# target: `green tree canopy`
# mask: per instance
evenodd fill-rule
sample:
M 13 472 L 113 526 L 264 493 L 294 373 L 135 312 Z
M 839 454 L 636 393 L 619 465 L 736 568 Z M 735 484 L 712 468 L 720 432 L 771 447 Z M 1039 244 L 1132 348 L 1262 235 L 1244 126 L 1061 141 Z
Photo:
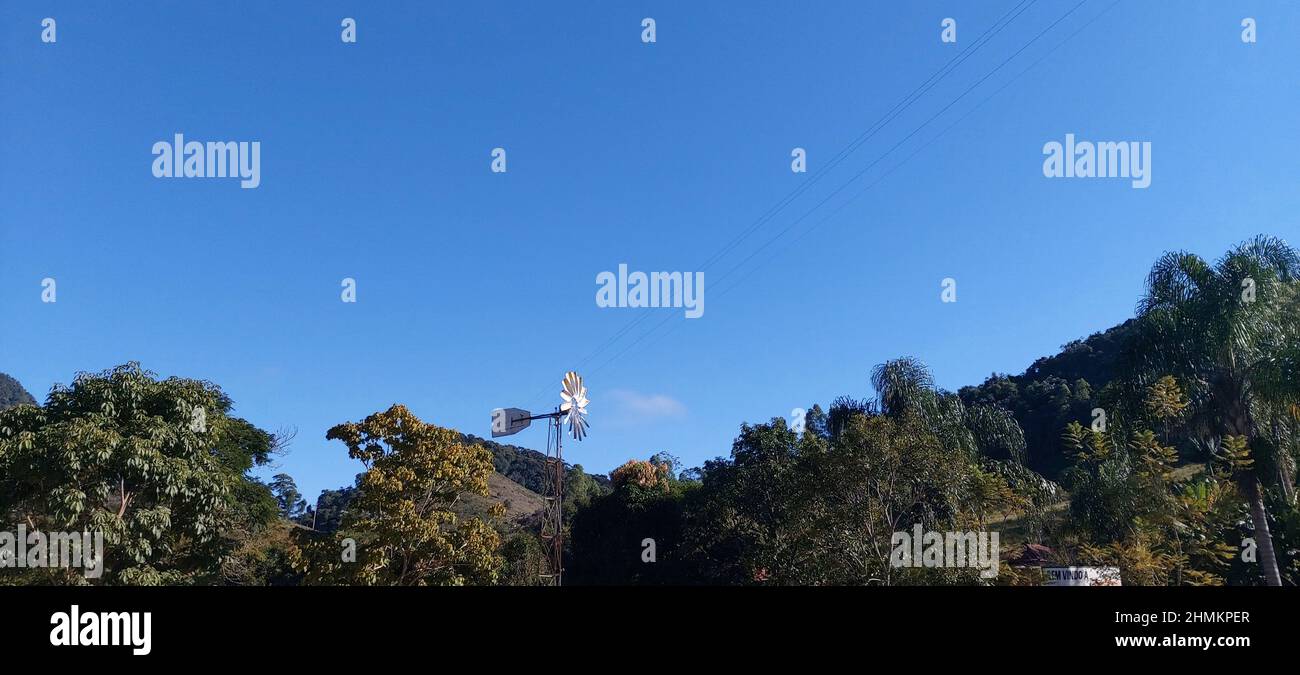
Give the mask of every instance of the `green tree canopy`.
M 238 544 L 230 537 L 233 530 L 254 528 L 274 518 L 274 507 L 266 487 L 244 475 L 247 470 L 266 461 L 277 445 L 275 437 L 229 415 L 231 401 L 215 384 L 174 377 L 163 380 L 133 363 L 97 373 L 79 373 L 70 385 L 55 385 L 44 406 L 21 406 L 0 412 L 0 510 L 11 520 L 42 530 L 103 532 L 106 568 L 100 582 L 128 584 L 198 583 L 219 580 L 223 559 Z M 82 583 L 80 575 L 68 572 L 47 580 L 58 583 Z
M 1157 260 L 1148 277 L 1146 294 L 1139 304 L 1137 330 L 1125 352 L 1126 377 L 1123 382 L 1122 412 L 1134 420 L 1151 411 L 1150 388 L 1168 375 L 1187 388 L 1188 432 L 1204 447 L 1216 447 L 1220 438 L 1239 437 L 1255 460 L 1236 472 L 1240 490 L 1249 502 L 1263 575 L 1269 585 L 1281 585 L 1277 554 L 1270 533 L 1264 491 L 1271 486 L 1283 493 L 1286 503 L 1294 502 L 1295 453 L 1300 435 L 1293 409 L 1300 401 L 1300 380 L 1294 379 L 1295 356 L 1300 347 L 1300 312 L 1296 311 L 1297 282 L 1300 277 L 1300 253 L 1277 238 L 1259 236 L 1237 246 L 1212 265 L 1190 252 L 1171 252 Z

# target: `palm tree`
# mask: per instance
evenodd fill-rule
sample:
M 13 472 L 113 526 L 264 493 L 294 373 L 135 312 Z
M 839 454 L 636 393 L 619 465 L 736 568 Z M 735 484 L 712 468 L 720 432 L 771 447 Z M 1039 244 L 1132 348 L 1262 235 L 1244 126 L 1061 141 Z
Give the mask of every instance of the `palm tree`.
M 937 387 L 927 366 L 916 358 L 904 357 L 877 365 L 872 371 L 871 382 L 877 396 L 876 406 L 884 416 L 896 419 L 915 418 L 949 451 L 959 454 L 979 465 L 981 476 L 996 474 L 1015 493 L 1028 499 L 1026 514 L 1034 540 L 1040 539 L 1043 510 L 1058 498 L 1059 486 L 1025 466 L 1028 456 L 1024 433 L 1014 416 L 1002 407 L 987 405 L 965 406 L 959 395 Z M 976 482 L 968 486 L 968 495 L 981 509 L 986 500 L 985 486 Z
M 1300 381 L 1295 380 L 1295 357 L 1300 338 L 1300 313 L 1296 312 L 1296 291 L 1300 274 L 1300 255 L 1280 239 L 1258 236 L 1237 246 L 1212 266 L 1196 255 L 1184 252 L 1168 252 L 1154 264 L 1147 279 L 1145 296 L 1138 305 L 1138 329 L 1126 350 L 1129 392 L 1140 392 L 1164 375 L 1173 375 L 1187 388 L 1190 401 L 1189 429 L 1195 439 L 1243 436 L 1257 461 L 1240 466 L 1233 475 L 1249 504 L 1261 564 L 1268 585 L 1282 585 L 1264 503 L 1264 484 L 1278 486 L 1289 500 L 1294 469 L 1288 448 L 1295 441 L 1296 419 L 1285 413 L 1300 400 Z
M 967 407 L 957 394 L 936 387 L 928 367 L 916 358 L 904 357 L 877 365 L 872 371 L 871 382 L 877 394 L 878 409 L 886 416 L 897 418 L 915 414 L 946 447 L 964 453 L 973 460 L 982 458 L 1024 464 L 1027 458 L 1026 442 L 1022 428 L 1010 412 L 1000 407 L 980 404 Z
M 877 394 L 879 411 L 885 416 L 896 418 L 912 415 L 917 416 L 947 448 L 960 451 L 973 460 L 979 455 L 974 436 L 966 426 L 966 409 L 956 394 L 936 388 L 933 378 L 927 366 L 916 358 L 904 357 L 877 365 L 872 371 L 871 382 Z

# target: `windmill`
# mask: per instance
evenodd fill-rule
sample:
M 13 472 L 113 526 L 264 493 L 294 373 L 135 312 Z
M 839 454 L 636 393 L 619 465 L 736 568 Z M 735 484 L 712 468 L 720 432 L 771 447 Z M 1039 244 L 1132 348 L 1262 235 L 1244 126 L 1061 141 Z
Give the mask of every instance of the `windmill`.
M 561 585 L 563 568 L 562 556 L 563 550 L 562 510 L 565 472 L 562 450 L 562 441 L 566 423 L 570 435 L 579 442 L 587 435 L 587 390 L 580 375 L 570 370 L 564 377 L 560 394 L 562 402 L 553 412 L 534 416 L 529 411 L 516 408 L 499 408 L 492 411 L 492 438 L 513 435 L 530 426 L 533 420 L 548 419 L 548 435 L 543 488 L 544 509 L 541 534 L 549 563 L 549 571 L 541 576 L 555 586 Z

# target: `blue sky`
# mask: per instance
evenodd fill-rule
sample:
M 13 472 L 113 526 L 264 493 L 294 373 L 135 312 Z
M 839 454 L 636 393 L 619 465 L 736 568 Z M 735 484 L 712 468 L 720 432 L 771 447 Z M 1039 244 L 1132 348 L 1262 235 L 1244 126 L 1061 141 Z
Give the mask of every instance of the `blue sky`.
M 1184 248 L 1212 258 L 1258 231 L 1296 239 L 1300 5 L 1286 2 L 1119 2 L 1090 0 L 860 179 L 848 181 L 1078 2 L 1040 0 L 886 127 L 718 262 L 702 265 L 976 38 L 1018 1 L 925 2 L 224 3 L 218 8 L 179 3 L 6 2 L 0 8 L 0 365 L 41 399 L 52 383 L 135 359 L 154 372 L 212 380 L 235 400 L 236 413 L 269 430 L 296 426 L 297 440 L 269 473 L 290 472 L 307 495 L 349 483 L 360 468 L 324 431 L 401 401 L 429 422 L 488 436 L 491 408 L 554 406 L 563 372 L 577 366 L 590 387 L 592 435 L 566 447 L 566 457 L 598 473 L 663 449 L 692 465 L 728 452 L 738 428 L 842 395 L 868 396 L 871 366 L 905 354 L 925 360 L 945 388 L 977 383 L 992 372 L 1020 372 L 1040 355 L 1130 317 L 1150 263 L 1164 250 Z M 1042 146 L 1069 133 L 1081 139 L 1152 142 L 1152 185 L 1139 191 L 1123 180 L 1044 179 Z M 261 186 L 245 190 L 234 180 L 153 178 L 151 146 L 177 132 L 192 140 L 261 141 Z M 595 276 L 622 263 L 634 270 L 706 271 L 706 314 L 688 321 L 679 309 L 598 308 Z M 580 361 L 639 315 L 651 314 L 588 362 Z M 809 174 L 790 172 L 793 147 L 808 149 Z M 357 279 L 358 303 L 340 302 L 342 278 Z M 958 302 L 940 303 L 941 279 L 958 281 Z M 57 19 L 57 43 L 41 43 L 41 18 Z M 1240 21 L 1257 19 L 1258 43 L 1242 44 Z M 945 16 L 958 22 L 957 45 L 939 41 Z M 540 448 L 545 431 L 534 427 L 511 440 Z M 343 17 L 358 21 L 357 43 L 339 40 Z M 489 170 L 494 147 L 507 149 L 507 173 Z M 643 16 L 657 20 L 657 42 L 641 43 Z M 58 283 L 57 303 L 40 302 L 45 276 Z M 791 224 L 791 230 L 724 279 L 726 273 Z M 795 220 L 845 183 L 849 187 L 801 222 Z

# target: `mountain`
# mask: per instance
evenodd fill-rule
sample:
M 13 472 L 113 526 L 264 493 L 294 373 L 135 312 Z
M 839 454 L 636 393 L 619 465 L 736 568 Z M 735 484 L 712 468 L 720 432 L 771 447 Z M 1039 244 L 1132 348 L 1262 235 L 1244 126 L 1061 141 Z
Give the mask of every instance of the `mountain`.
M 964 387 L 958 392 L 964 404 L 992 404 L 1001 406 L 1012 413 L 1025 433 L 1029 467 L 1055 480 L 1070 462 L 1061 448 L 1061 434 L 1070 421 L 1091 423 L 1091 411 L 1099 406 L 1098 395 L 1115 377 L 1117 361 L 1123 345 L 1135 329 L 1133 319 L 1124 323 L 1064 345 L 1058 354 L 1038 359 L 1020 375 L 993 374 L 980 385 Z
M 0 410 L 22 404 L 36 404 L 34 397 L 14 378 L 0 371 Z

